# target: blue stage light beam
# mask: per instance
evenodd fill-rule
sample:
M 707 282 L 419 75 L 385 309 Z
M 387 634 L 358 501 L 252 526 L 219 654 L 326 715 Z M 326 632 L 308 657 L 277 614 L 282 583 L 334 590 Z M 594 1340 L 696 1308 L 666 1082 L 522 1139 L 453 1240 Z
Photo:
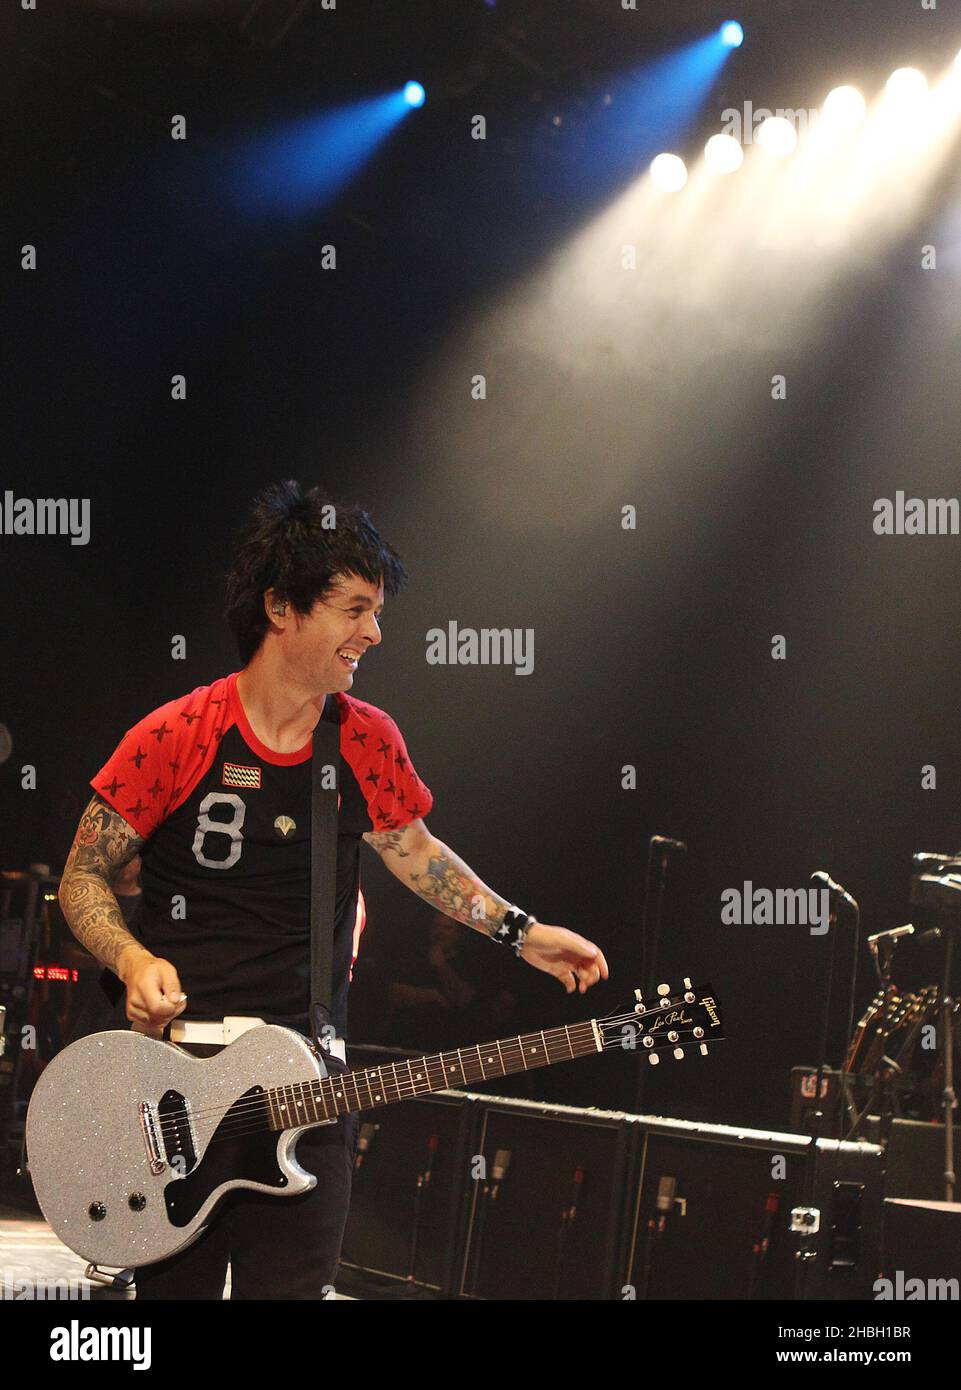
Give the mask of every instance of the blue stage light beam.
M 631 142 L 639 167 L 661 150 L 674 146 L 685 137 L 694 124 L 712 87 L 732 50 L 721 38 L 721 30 L 711 34 L 653 60 L 623 77 L 610 89 L 614 98 L 612 117 L 623 133 L 621 138 Z M 628 121 L 622 120 L 625 112 L 629 114 Z
M 231 186 L 237 202 L 245 212 L 296 215 L 324 206 L 351 181 L 396 126 L 413 109 L 404 89 L 286 122 L 252 138 L 232 160 L 228 159 Z

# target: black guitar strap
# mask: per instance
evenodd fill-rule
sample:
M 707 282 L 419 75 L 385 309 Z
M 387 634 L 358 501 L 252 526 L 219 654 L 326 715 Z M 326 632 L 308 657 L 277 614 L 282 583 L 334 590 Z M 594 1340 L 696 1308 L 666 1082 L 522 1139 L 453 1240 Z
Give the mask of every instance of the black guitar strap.
M 333 937 L 335 924 L 338 816 L 338 791 L 340 779 L 340 709 L 335 697 L 328 695 L 321 718 L 313 731 L 312 757 L 310 886 L 311 972 L 310 999 L 310 1029 L 315 1042 L 325 1054 L 334 1034 L 332 1023 L 332 983 Z

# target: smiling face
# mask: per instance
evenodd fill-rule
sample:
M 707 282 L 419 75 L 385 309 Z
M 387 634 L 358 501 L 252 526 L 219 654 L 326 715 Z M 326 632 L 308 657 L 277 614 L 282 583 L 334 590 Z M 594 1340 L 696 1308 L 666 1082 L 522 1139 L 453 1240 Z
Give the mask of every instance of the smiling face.
M 377 619 L 383 611 L 384 591 L 382 583 L 377 585 L 353 574 L 334 576 L 330 592 L 322 599 L 317 599 L 308 617 L 293 616 L 293 621 L 286 623 L 282 636 L 285 656 L 306 685 L 325 692 L 346 691 L 351 689 L 358 662 L 370 648 L 379 644 L 382 638 Z

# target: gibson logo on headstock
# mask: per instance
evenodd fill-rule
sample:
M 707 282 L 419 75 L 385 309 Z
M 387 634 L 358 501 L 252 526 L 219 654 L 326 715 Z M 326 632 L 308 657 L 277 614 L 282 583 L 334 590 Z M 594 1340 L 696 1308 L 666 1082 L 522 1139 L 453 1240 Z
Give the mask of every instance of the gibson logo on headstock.
M 712 1026 L 720 1026 L 720 1020 L 716 1010 L 716 1005 L 713 997 L 707 996 L 698 1001 L 705 1010 L 710 1018 Z

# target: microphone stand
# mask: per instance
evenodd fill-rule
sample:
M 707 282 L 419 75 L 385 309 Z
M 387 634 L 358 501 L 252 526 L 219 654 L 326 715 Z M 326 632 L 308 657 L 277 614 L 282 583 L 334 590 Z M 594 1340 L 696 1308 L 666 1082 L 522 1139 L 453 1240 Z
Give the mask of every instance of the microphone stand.
M 661 935 L 664 896 L 670 851 L 674 849 L 686 852 L 687 846 L 683 842 L 656 834 L 650 836 L 641 919 L 641 944 L 639 977 L 642 984 L 644 999 L 654 996 L 657 965 Z M 651 890 L 652 872 L 656 850 L 658 854 L 658 886 L 654 917 L 654 929 L 650 952 L 647 944 Z M 642 1049 L 638 1057 L 634 1111 L 640 1113 L 643 1105 L 644 1079 L 649 1069 L 645 1064 L 646 1054 Z
M 482 1296 L 478 1292 L 482 1275 L 482 1263 L 489 1216 L 498 1197 L 500 1186 L 507 1174 L 511 1160 L 511 1150 L 497 1150 L 494 1159 L 491 1178 L 484 1177 L 476 1206 L 476 1215 L 469 1261 L 469 1270 L 465 1270 L 464 1293 L 471 1297 L 478 1298 Z
M 792 1230 L 801 1237 L 795 1256 L 798 1262 L 794 1297 L 800 1300 L 805 1297 L 808 1267 L 817 1257 L 816 1235 L 820 1219 L 820 1212 L 814 1222 L 818 1145 L 823 1117 L 821 1087 L 826 1066 L 830 1032 L 831 1000 L 837 951 L 837 903 L 844 900 L 854 908 L 855 920 L 852 985 L 846 1038 L 850 1036 L 853 1023 L 854 987 L 857 965 L 857 950 L 860 922 L 860 907 L 854 899 L 825 875 L 817 874 L 811 878 L 825 883 L 830 896 L 829 923 L 830 944 L 825 974 L 821 1034 L 819 1046 L 819 1061 L 815 1081 L 810 1143 L 805 1159 L 802 1205 L 792 1213 Z
M 961 865 L 958 856 L 915 854 L 912 861 L 921 869 L 937 867 L 938 872 L 915 875 L 912 881 L 911 902 L 935 907 L 941 915 L 941 925 L 944 930 L 945 949 L 939 1036 L 943 1082 L 942 1099 L 945 1132 L 944 1163 L 945 1201 L 953 1203 L 956 1178 L 954 1163 L 954 1112 L 957 1104 L 954 1089 L 954 1002 L 951 996 L 955 935 L 961 922 Z
M 576 1218 L 580 1191 L 584 1178 L 584 1170 L 578 1165 L 575 1171 L 572 1196 L 567 1206 L 561 1211 L 558 1231 L 556 1240 L 552 1300 L 556 1301 L 560 1299 L 563 1270 L 568 1236 Z
M 853 1141 L 862 1125 L 874 1106 L 879 1105 L 880 1134 L 882 1145 L 887 1143 L 894 1114 L 895 1102 L 891 1085 L 892 1069 L 897 1065 L 884 1053 L 876 1065 L 871 1080 L 870 1094 L 860 1110 L 851 1104 L 848 1089 L 849 1081 L 856 1084 L 857 1074 L 852 1070 L 841 1070 L 843 1092 L 849 1107 L 848 1118 L 853 1111 L 854 1118 L 847 1132 L 840 1135 L 844 1142 Z M 869 937 L 868 941 L 881 989 L 881 1015 L 883 1021 L 888 1007 L 896 940 Z M 875 1032 L 884 1032 L 879 1026 Z M 867 1072 L 861 1072 L 862 1076 L 867 1077 Z
M 687 1214 L 685 1199 L 677 1197 L 677 1177 L 672 1175 L 664 1175 L 659 1179 L 654 1209 L 647 1221 L 643 1252 L 640 1286 L 638 1293 L 640 1299 L 646 1301 L 649 1296 L 652 1277 L 655 1270 L 655 1258 L 659 1253 L 668 1224 L 668 1219 L 674 1211 L 675 1203 L 681 1207 L 682 1216 Z
M 943 1098 L 945 1134 L 945 1201 L 951 1204 L 954 1200 L 954 1190 L 956 1178 L 954 1166 L 954 1113 L 956 1102 L 954 1087 L 954 1040 L 953 1001 L 950 996 L 955 932 L 949 929 L 946 934 L 942 996 L 942 1019 L 940 1032 L 942 1052 Z
M 417 1174 L 414 1201 L 413 1220 L 409 1247 L 407 1281 L 413 1283 L 416 1279 L 416 1265 L 423 1212 L 423 1199 L 430 1185 L 435 1154 L 438 1146 L 439 1135 L 433 1134 L 428 1143 L 428 1156 L 424 1169 Z

